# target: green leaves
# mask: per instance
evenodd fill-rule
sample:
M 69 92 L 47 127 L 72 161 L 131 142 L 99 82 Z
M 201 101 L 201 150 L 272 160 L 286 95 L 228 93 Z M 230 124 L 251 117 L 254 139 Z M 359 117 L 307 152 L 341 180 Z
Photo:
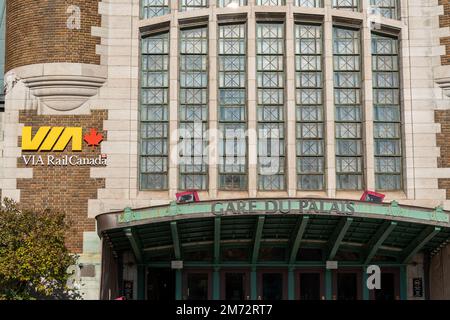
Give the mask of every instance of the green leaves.
M 78 293 L 67 286 L 67 281 L 71 275 L 66 270 L 77 262 L 77 257 L 69 252 L 65 246 L 65 236 L 69 229 L 69 226 L 64 215 L 48 211 L 36 212 L 20 210 L 17 204 L 5 198 L 0 208 L 0 300 L 5 299 L 19 300 L 24 299 L 63 299 L 78 298 Z

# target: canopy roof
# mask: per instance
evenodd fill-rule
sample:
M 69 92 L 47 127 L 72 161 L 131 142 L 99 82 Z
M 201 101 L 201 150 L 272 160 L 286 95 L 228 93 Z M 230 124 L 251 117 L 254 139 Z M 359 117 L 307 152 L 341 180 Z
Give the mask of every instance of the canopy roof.
M 389 265 L 408 263 L 416 253 L 423 251 L 433 254 L 450 242 L 450 232 L 449 213 L 440 208 L 432 209 L 402 206 L 395 202 L 388 204 L 375 204 L 363 202 L 327 199 L 245 199 L 239 200 L 204 202 L 182 205 L 174 203 L 164 206 L 132 210 L 128 208 L 121 212 L 106 214 L 97 217 L 99 234 L 110 243 L 114 252 L 132 251 L 139 263 L 168 266 L 172 260 L 182 260 L 193 265 L 216 265 L 229 264 L 254 266 L 259 265 L 285 265 L 289 266 L 322 264 L 327 260 L 336 260 L 349 265 L 366 265 L 372 262 Z

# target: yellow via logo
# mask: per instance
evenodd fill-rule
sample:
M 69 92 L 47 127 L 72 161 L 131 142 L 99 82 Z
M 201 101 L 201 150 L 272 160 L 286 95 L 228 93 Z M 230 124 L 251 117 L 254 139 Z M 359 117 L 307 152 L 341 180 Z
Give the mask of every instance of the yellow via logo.
M 33 138 L 32 131 L 32 127 L 24 127 L 22 131 L 22 151 L 64 151 L 71 140 L 72 142 L 72 151 L 82 151 L 83 132 L 81 127 L 40 127 Z

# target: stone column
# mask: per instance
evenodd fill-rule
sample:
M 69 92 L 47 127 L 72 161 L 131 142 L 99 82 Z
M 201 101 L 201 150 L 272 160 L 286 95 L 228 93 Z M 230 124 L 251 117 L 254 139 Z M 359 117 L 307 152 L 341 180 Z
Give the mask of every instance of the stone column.
M 217 73 L 218 68 L 217 65 L 217 22 L 215 13 L 216 9 L 216 2 L 211 0 L 210 5 L 212 12 L 209 21 L 209 90 L 209 151 L 208 155 L 209 167 L 209 196 L 213 199 L 217 197 L 218 181 L 218 137 L 217 133 L 218 127 L 218 113 L 217 90 L 218 86 Z
M 365 13 L 363 23 L 360 33 L 361 39 L 361 67 L 362 87 L 361 89 L 362 93 L 361 97 L 362 101 L 363 119 L 363 124 L 364 166 L 364 174 L 365 190 L 375 190 L 375 170 L 374 147 L 373 103 L 373 91 L 372 72 L 371 31 L 367 15 Z M 369 3 L 363 0 L 361 4 L 363 13 L 368 12 Z
M 295 63 L 295 36 L 294 32 L 295 26 L 292 8 L 294 4 L 294 0 L 286 0 L 287 7 L 286 20 L 286 33 L 285 37 L 286 41 L 286 65 L 285 69 L 286 79 L 286 110 L 285 114 L 286 132 L 286 170 L 287 190 L 289 197 L 295 197 L 297 189 L 297 177 L 296 154 L 296 106 Z
M 258 188 L 257 185 L 258 176 L 257 167 L 257 114 L 256 110 L 257 106 L 256 66 L 256 19 L 254 7 L 257 0 L 249 0 L 248 3 L 250 10 L 247 21 L 248 27 L 248 71 L 247 69 L 248 77 L 248 85 L 247 89 L 248 95 L 248 106 L 247 104 L 248 112 L 248 145 L 249 143 L 248 156 L 249 165 L 248 178 L 249 197 L 252 198 L 256 197 Z
M 323 27 L 324 41 L 324 47 L 323 51 L 324 59 L 324 108 L 326 140 L 326 176 L 327 196 L 333 199 L 336 195 L 336 173 L 335 150 L 335 118 L 334 95 L 334 87 L 333 48 L 333 24 L 331 11 L 332 1 L 330 0 L 324 0 L 325 10 L 325 14 Z
M 178 126 L 178 107 L 179 85 L 179 74 L 178 69 L 179 61 L 178 57 L 179 37 L 178 12 L 178 1 L 171 1 L 171 8 L 172 16 L 170 28 L 170 67 L 169 84 L 170 82 L 169 119 L 169 133 L 170 137 L 169 150 L 169 199 L 175 199 L 175 195 L 178 189 L 178 176 L 179 172 L 178 165 L 178 136 L 177 132 Z

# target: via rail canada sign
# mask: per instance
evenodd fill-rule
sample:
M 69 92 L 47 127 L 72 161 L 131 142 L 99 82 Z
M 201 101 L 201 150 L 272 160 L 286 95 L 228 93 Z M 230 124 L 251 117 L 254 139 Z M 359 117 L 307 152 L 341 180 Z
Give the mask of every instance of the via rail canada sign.
M 46 126 L 38 128 L 33 136 L 33 127 L 25 126 L 22 130 L 22 151 L 28 154 L 21 156 L 26 166 L 107 166 L 107 156 L 103 154 L 97 156 L 79 155 L 76 154 L 83 152 L 83 142 L 92 147 L 99 146 L 104 139 L 103 135 L 93 128 L 83 135 L 83 127 L 52 127 Z M 68 155 L 59 155 L 57 154 L 66 151 L 71 141 L 71 152 L 75 154 Z M 43 155 L 42 152 L 53 153 Z

